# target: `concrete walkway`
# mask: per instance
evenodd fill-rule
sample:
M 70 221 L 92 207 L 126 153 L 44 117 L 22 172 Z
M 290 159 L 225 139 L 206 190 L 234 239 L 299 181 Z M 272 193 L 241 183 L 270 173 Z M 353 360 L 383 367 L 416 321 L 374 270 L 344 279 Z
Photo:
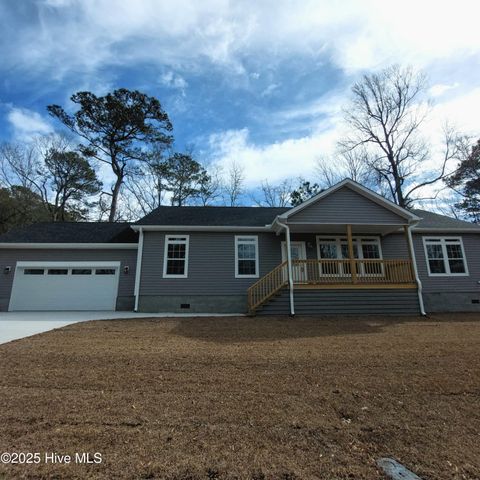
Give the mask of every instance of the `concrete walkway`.
M 75 323 L 92 320 L 99 320 L 141 318 L 165 317 L 192 317 L 196 316 L 200 317 L 217 316 L 210 314 L 187 314 L 165 313 L 146 313 L 107 311 L 98 312 L 90 311 L 80 312 L 76 311 L 62 312 L 56 311 L 54 312 L 0 312 L 0 344 L 51 330 Z M 217 315 L 220 316 L 230 316 L 228 315 Z

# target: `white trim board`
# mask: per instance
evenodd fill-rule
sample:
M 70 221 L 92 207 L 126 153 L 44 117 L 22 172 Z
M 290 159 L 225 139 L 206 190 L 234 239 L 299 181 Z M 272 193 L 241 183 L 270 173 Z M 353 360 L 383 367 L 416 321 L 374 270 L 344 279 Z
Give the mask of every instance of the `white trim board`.
M 138 243 L 0 243 L 0 249 L 98 249 L 112 250 L 123 249 L 138 249 Z
M 446 236 L 423 236 L 422 239 L 426 264 L 427 268 L 428 277 L 465 277 L 470 275 L 469 272 L 468 263 L 463 243 L 462 237 Z M 461 273 L 451 273 L 450 270 L 449 260 L 446 248 L 447 239 L 452 239 L 460 245 L 463 258 L 462 258 L 465 269 L 465 272 Z M 446 270 L 445 273 L 432 273 L 430 267 L 429 259 L 427 249 L 427 244 L 434 242 L 440 240 L 438 243 L 433 243 L 441 246 L 443 258 L 442 259 Z
M 139 236 L 139 247 L 137 251 L 136 270 L 135 274 L 134 293 L 135 300 L 134 307 L 135 312 L 138 310 L 140 289 L 141 280 L 141 276 L 143 257 L 144 233 L 142 229 L 140 229 Z
M 16 265 L 18 267 L 24 268 L 25 267 L 73 267 L 110 267 L 119 268 L 122 262 L 116 261 L 18 261 Z
M 134 231 L 138 231 L 141 229 L 144 231 L 154 231 L 173 232 L 177 231 L 182 232 L 233 232 L 266 232 L 271 231 L 270 225 L 262 226 L 214 226 L 184 225 L 135 225 L 131 227 Z
M 465 227 L 455 227 L 441 228 L 435 227 L 426 228 L 418 227 L 413 227 L 411 232 L 415 234 L 418 233 L 435 233 L 439 234 L 452 232 L 455 233 L 476 234 L 480 234 L 480 228 L 476 229 Z
M 259 262 L 259 254 L 258 239 L 258 235 L 236 235 L 235 238 L 235 279 L 250 278 L 258 278 L 260 269 Z M 241 274 L 238 273 L 238 262 L 239 260 L 238 255 L 238 251 L 239 239 L 253 239 L 255 247 L 255 274 L 251 274 L 247 275 Z
M 173 279 L 188 278 L 189 254 L 189 245 L 190 241 L 189 235 L 165 235 L 164 240 L 164 246 L 163 269 L 163 273 L 162 277 L 166 279 Z M 180 244 L 185 244 L 184 272 L 183 274 L 167 274 L 167 268 L 168 258 L 167 258 L 169 242 L 173 244 L 177 243 Z M 179 241 L 179 240 L 171 242 L 170 239 L 172 238 L 179 238 L 186 239 L 183 241 Z

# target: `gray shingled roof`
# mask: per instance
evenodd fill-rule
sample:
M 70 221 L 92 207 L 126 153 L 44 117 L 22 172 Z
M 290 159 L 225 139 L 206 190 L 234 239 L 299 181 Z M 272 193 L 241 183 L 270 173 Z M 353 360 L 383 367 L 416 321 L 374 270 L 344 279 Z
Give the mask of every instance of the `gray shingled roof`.
M 125 223 L 87 222 L 59 222 L 55 223 L 37 223 L 22 227 L 15 228 L 0 236 L 0 243 L 136 243 L 138 236 L 131 228 L 129 224 Z
M 480 227 L 479 225 L 438 214 L 424 210 L 416 209 L 412 209 L 413 213 L 422 219 L 417 225 L 416 228 L 421 229 L 421 228 L 448 229 L 457 229 L 477 231 L 480 233 Z
M 151 212 L 135 224 L 138 225 L 169 225 L 202 226 L 264 226 L 272 222 L 277 216 L 289 209 L 287 208 L 257 207 L 217 207 L 213 206 L 199 207 L 181 207 L 161 206 Z
M 264 226 L 271 223 L 277 215 L 284 213 L 290 208 L 252 207 L 179 207 L 161 206 L 156 209 L 136 223 L 136 225 L 164 225 L 193 226 Z M 423 210 L 415 209 L 411 212 L 423 219 L 418 223 L 417 228 L 431 228 L 462 229 L 480 232 L 480 226 L 471 223 Z
M 138 236 L 127 223 L 85 222 L 59 222 L 57 223 L 39 223 L 13 229 L 0 236 L 0 243 L 137 243 Z M 139 221 L 136 225 L 156 225 L 250 227 L 261 227 L 271 223 L 277 215 L 285 212 L 289 208 L 248 207 L 173 207 L 163 206 L 156 209 Z M 453 229 L 480 232 L 480 226 L 474 224 L 424 210 L 414 209 L 413 213 L 422 219 L 415 228 L 422 229 Z

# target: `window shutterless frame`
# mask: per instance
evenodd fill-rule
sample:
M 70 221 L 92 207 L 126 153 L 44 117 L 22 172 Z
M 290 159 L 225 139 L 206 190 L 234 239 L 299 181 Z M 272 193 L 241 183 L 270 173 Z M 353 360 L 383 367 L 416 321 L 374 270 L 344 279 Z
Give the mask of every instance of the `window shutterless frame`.
M 427 267 L 428 275 L 434 277 L 457 276 L 469 276 L 469 272 L 462 237 L 443 236 L 441 237 L 423 237 L 424 254 Z M 455 260 L 463 260 L 464 272 L 454 273 L 451 272 L 449 260 Z M 441 247 L 442 254 L 442 258 L 430 258 L 428 252 L 428 245 L 437 245 Z M 436 273 L 431 271 L 429 260 L 443 261 L 444 269 L 445 271 L 441 273 Z M 447 245 L 456 245 L 460 246 L 462 257 L 448 257 Z
M 165 238 L 164 252 L 163 267 L 163 278 L 188 278 L 189 249 L 189 235 L 182 235 L 166 235 Z M 167 273 L 168 263 L 169 260 L 173 261 L 182 262 L 183 260 L 184 269 L 183 274 L 171 274 Z M 185 256 L 181 258 L 168 257 L 169 253 L 169 245 L 185 245 Z
M 374 259 L 383 260 L 383 255 L 379 236 L 359 236 L 353 238 L 354 253 L 358 253 L 356 257 L 358 268 L 357 274 L 364 277 L 373 276 L 380 276 L 384 275 L 383 269 L 383 265 L 378 265 L 378 271 L 374 270 L 377 266 L 368 264 L 368 262 L 360 262 L 363 260 L 368 260 L 368 258 L 364 258 L 364 253 L 363 246 L 370 245 L 374 245 L 377 249 L 379 257 Z M 330 260 L 345 260 L 342 254 L 342 246 L 349 245 L 346 236 L 317 235 L 317 257 L 320 261 L 321 259 Z M 319 266 L 321 276 L 325 275 L 332 276 L 350 276 L 350 266 L 346 264 L 335 265 L 332 261 L 332 264 L 326 266 L 325 273 L 321 264 Z M 334 251 L 336 256 L 331 258 L 326 258 L 321 256 L 321 245 L 326 246 L 335 247 L 330 251 Z
M 258 236 L 236 235 L 235 238 L 235 278 L 259 278 L 259 263 L 258 240 Z M 255 274 L 243 274 L 239 272 L 239 260 L 246 260 L 255 261 Z M 239 245 L 253 245 L 255 250 L 255 254 L 246 258 L 239 258 Z

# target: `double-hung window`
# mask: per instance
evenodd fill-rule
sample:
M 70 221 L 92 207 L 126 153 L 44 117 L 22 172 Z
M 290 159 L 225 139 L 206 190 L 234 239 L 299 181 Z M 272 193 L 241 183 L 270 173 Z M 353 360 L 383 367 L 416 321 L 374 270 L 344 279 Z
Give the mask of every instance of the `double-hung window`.
M 235 278 L 254 278 L 259 276 L 258 245 L 258 236 L 235 236 Z
M 164 277 L 175 278 L 186 278 L 188 275 L 188 264 L 189 242 L 189 235 L 166 235 L 165 240 L 164 262 L 163 275 Z
M 468 273 L 462 239 L 458 237 L 423 237 L 428 270 L 429 276 L 437 276 L 456 275 L 461 276 L 468 275 Z
M 326 237 L 318 236 L 317 240 L 318 258 L 326 261 L 320 263 L 320 275 L 350 275 L 350 264 L 344 261 L 349 258 L 348 241 L 346 237 Z M 357 265 L 357 274 L 365 276 L 382 275 L 383 273 L 381 262 L 375 262 L 375 260 L 380 260 L 382 255 L 379 237 L 359 237 L 352 240 L 354 258 L 358 260 Z M 334 260 L 342 260 L 342 262 L 337 262 Z M 367 260 L 363 262 L 360 260 Z

